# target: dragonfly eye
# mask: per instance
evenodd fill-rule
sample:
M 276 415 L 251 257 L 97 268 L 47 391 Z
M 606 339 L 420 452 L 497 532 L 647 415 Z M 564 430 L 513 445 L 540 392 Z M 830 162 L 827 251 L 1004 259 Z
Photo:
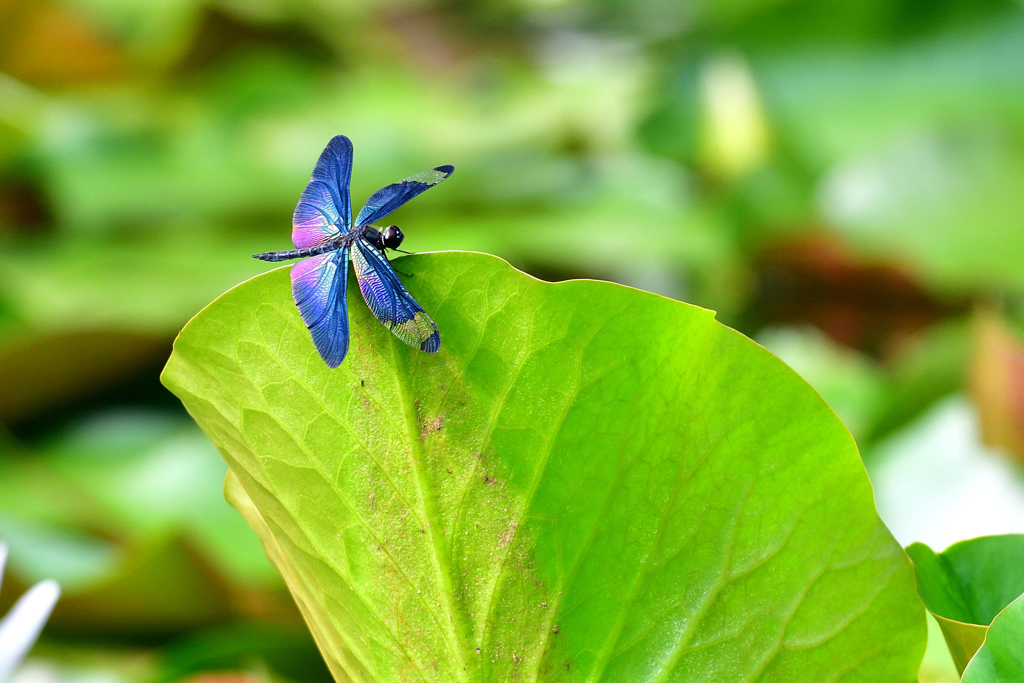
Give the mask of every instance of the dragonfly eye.
M 384 230 L 382 234 L 382 239 L 384 247 L 390 249 L 398 249 L 404 239 L 404 235 L 398 227 L 394 225 L 391 225 Z

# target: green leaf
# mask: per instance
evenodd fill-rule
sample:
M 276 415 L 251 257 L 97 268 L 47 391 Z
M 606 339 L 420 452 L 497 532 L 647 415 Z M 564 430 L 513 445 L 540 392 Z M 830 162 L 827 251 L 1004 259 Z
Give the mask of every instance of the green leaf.
M 796 328 L 770 325 L 758 334 L 757 341 L 774 353 L 796 371 L 817 390 L 843 421 L 859 443 L 863 442 L 881 409 L 888 388 L 878 367 L 865 356 L 831 341 L 821 332 L 813 327 Z
M 119 556 L 117 547 L 108 541 L 75 531 L 15 518 L 3 513 L 0 517 L 0 536 L 11 549 L 11 572 L 30 584 L 46 579 L 54 579 L 60 583 L 65 593 L 96 582 L 105 578 L 115 570 Z
M 934 616 L 928 612 L 927 616 L 928 626 L 928 643 L 919 673 L 919 683 L 956 683 L 960 682 L 960 677 L 944 639 L 940 626 Z
M 69 330 L 33 331 L 5 337 L 0 331 L 0 385 L 5 388 L 0 394 L 0 420 L 9 424 L 35 416 L 47 410 L 100 391 L 156 366 L 166 354 L 169 336 L 121 329 L 67 329 Z
M 223 621 L 233 615 L 232 594 L 228 586 L 195 551 L 190 543 L 178 536 L 155 537 L 122 551 L 79 532 L 63 531 L 9 519 L 0 519 L 0 533 L 11 540 L 11 579 L 15 589 L 0 597 L 0 608 L 10 607 L 9 598 L 43 578 L 57 578 L 64 591 L 48 623 L 52 630 L 67 633 L 87 633 L 91 636 L 114 636 L 153 637 L 174 635 L 199 627 Z
M 984 643 L 968 666 L 962 678 L 963 683 L 1009 683 L 1024 680 L 1024 650 L 1020 647 L 1024 639 L 1024 597 L 1019 597 L 998 614 L 988 629 Z
M 823 183 L 822 200 L 827 217 L 851 243 L 873 258 L 898 252 L 931 289 L 960 294 L 981 288 L 1011 288 L 1019 292 L 1024 285 L 1024 248 L 1015 238 L 1018 226 L 1015 219 L 1024 209 L 1024 155 L 1010 143 L 1010 133 L 995 134 L 984 129 L 928 134 L 907 138 L 841 166 Z
M 20 243 L 0 253 L 0 295 L 10 307 L 10 315 L 34 333 L 101 330 L 128 331 L 169 336 L 203 304 L 232 283 L 265 270 L 264 266 L 248 257 L 263 246 L 274 246 L 267 241 L 252 237 L 228 238 L 205 226 L 183 229 L 154 230 L 131 243 L 67 238 L 53 243 Z M 114 339 L 107 343 L 109 354 L 132 344 Z M 60 354 L 51 354 L 50 363 L 60 361 Z
M 958 673 L 963 674 L 966 666 L 984 642 L 987 631 L 987 627 L 962 622 L 945 618 L 933 613 L 939 625 Z
M 920 597 L 939 623 L 958 669 L 962 673 L 986 638 L 986 631 L 997 614 L 1024 592 L 1024 575 L 1019 571 L 1024 562 L 1024 535 L 1013 534 L 978 538 L 954 544 L 940 554 L 921 543 L 913 544 L 906 549 L 914 564 Z
M 1024 87 L 1024 56 L 1016 47 L 1024 35 L 1024 24 L 1018 11 L 937 33 L 922 40 L 901 42 L 891 46 L 851 47 L 818 44 L 815 48 L 791 50 L 763 58 L 754 64 L 771 114 L 802 158 L 822 169 L 892 143 L 912 132 L 933 131 L 965 126 L 991 129 L 993 121 L 1018 123 L 1023 112 L 1019 95 Z M 889 177 L 909 184 L 932 179 L 920 165 L 913 178 Z M 904 184 L 897 188 L 881 188 L 901 197 Z
M 256 538 L 223 499 L 222 484 L 226 468 L 222 460 L 195 426 L 157 412 L 121 410 L 102 413 L 81 421 L 47 448 L 49 463 L 61 481 L 72 484 L 100 507 L 112 524 L 108 532 L 131 539 L 146 538 L 172 530 L 184 536 L 224 578 L 232 583 L 254 587 L 279 585 L 279 577 L 267 561 Z
M 866 441 L 877 444 L 906 426 L 944 397 L 954 393 L 965 385 L 973 339 L 968 321 L 963 319 L 952 319 L 932 326 L 915 337 L 908 339 L 889 361 L 887 377 L 889 390 L 877 421 Z M 865 454 L 866 461 L 872 456 Z M 859 441 L 863 448 L 865 442 Z
M 314 641 L 301 623 L 288 624 L 244 621 L 223 624 L 191 633 L 163 648 L 161 655 L 162 671 L 157 683 L 174 683 L 205 672 L 251 671 L 256 661 L 280 676 L 262 676 L 254 680 L 271 681 L 302 681 L 306 683 L 330 683 L 332 677 L 318 654 Z M 242 677 L 225 676 L 224 680 L 237 680 Z
M 401 259 L 411 290 L 442 329 L 442 351 L 433 357 L 406 347 L 372 318 L 353 283 L 348 293 L 352 343 L 346 363 L 332 371 L 318 358 L 292 302 L 287 268 L 256 277 L 213 302 L 182 330 L 163 376 L 228 461 L 227 495 L 255 529 L 288 583 L 336 679 L 359 681 L 627 680 L 632 681 L 915 681 L 927 633 L 908 562 L 874 511 L 871 490 L 852 438 L 815 391 L 766 350 L 714 320 L 713 312 L 613 284 L 579 280 L 552 284 L 533 279 L 492 256 L 447 252 Z

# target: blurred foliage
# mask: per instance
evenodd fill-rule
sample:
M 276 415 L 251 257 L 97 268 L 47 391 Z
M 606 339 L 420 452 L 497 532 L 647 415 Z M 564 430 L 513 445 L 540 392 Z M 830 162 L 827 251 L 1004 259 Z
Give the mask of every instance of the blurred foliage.
M 991 311 L 984 311 L 977 316 L 975 351 L 970 375 L 972 392 L 980 413 L 982 430 L 986 443 L 1003 449 L 1024 462 L 1024 394 L 1021 390 L 1024 385 L 1024 343 L 1012 328 Z
M 344 132 L 355 141 L 354 201 L 411 172 L 446 162 L 459 168 L 451 180 L 394 214 L 411 250 L 466 249 L 493 252 L 543 279 L 609 278 L 717 310 L 719 319 L 764 343 L 801 372 L 840 413 L 870 460 L 883 442 L 949 395 L 970 388 L 988 442 L 1020 454 L 1019 338 L 1024 315 L 1024 55 L 1024 8 L 1013 0 L 868 0 L 856 4 L 828 0 L 367 0 L 333 3 L 270 0 L 0 0 L 0 425 L 0 532 L 11 542 L 11 577 L 22 584 L 59 572 L 67 587 L 51 630 L 65 645 L 102 636 L 110 647 L 143 647 L 160 671 L 163 651 L 199 629 L 272 627 L 295 617 L 256 540 L 220 496 L 224 465 L 156 382 L 174 333 L 199 309 L 227 288 L 266 269 L 249 254 L 287 246 L 291 211 L 317 155 L 330 136 Z M 231 661 L 254 676 L 300 678 L 257 652 Z M 128 595 L 152 607 L 128 613 Z M 130 666 L 125 680 L 146 677 Z
M 0 531 L 12 549 L 11 571 L 19 581 L 32 582 L 44 577 L 58 579 L 65 592 L 51 619 L 51 629 L 144 635 L 169 634 L 236 616 L 298 617 L 282 592 L 280 581 L 242 520 L 225 504 L 220 485 L 227 469 L 203 435 L 188 422 L 160 414 L 121 411 L 97 414 L 54 437 L 35 452 L 6 455 L 0 487 Z

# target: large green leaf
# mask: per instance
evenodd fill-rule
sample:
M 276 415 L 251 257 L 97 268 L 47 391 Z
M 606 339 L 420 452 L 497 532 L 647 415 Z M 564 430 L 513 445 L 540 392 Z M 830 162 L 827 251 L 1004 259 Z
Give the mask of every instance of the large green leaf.
M 1010 683 L 1024 680 L 1024 648 L 1020 647 L 1024 639 L 1024 597 L 1019 597 L 998 614 L 991 624 L 984 643 L 966 669 L 962 679 L 963 683 Z
M 548 285 L 491 256 L 447 252 L 404 258 L 399 263 L 413 292 L 442 329 L 442 351 L 435 357 L 407 348 L 371 317 L 353 285 L 348 294 L 353 343 L 344 365 L 331 371 L 319 360 L 291 300 L 287 268 L 249 280 L 211 304 L 181 331 L 163 377 L 229 461 L 227 494 L 258 532 L 287 581 L 338 681 L 432 680 L 775 681 L 914 681 L 927 634 L 909 563 L 875 513 L 871 490 L 851 436 L 821 398 L 791 370 L 758 345 L 715 321 L 713 312 L 616 285 L 585 280 Z
M 906 551 L 914 563 L 920 597 L 938 621 L 958 670 L 962 673 L 986 638 L 986 631 L 997 614 L 1024 592 L 1024 576 L 1019 569 L 1024 563 L 1024 535 L 1013 534 L 978 538 L 954 544 L 940 554 L 921 543 L 912 544 Z
M 770 326 L 759 333 L 757 338 L 759 342 L 787 363 L 815 388 L 836 412 L 859 443 L 863 443 L 885 400 L 888 388 L 878 367 L 865 356 L 831 341 L 821 331 L 811 327 L 797 328 L 778 326 Z

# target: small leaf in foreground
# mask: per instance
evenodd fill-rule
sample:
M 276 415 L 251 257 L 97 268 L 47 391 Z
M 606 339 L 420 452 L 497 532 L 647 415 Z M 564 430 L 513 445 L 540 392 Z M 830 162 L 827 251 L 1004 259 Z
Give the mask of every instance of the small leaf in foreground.
M 589 281 L 541 283 L 491 256 L 437 252 L 400 259 L 411 292 L 435 318 L 445 342 L 434 357 L 398 342 L 363 306 L 351 306 L 352 348 L 344 364 L 332 371 L 321 362 L 291 301 L 287 269 L 278 269 L 237 287 L 210 305 L 182 330 L 163 376 L 231 465 L 225 492 L 262 538 L 268 554 L 281 571 L 338 681 L 817 681 L 914 682 L 925 644 L 925 624 L 906 557 L 876 515 L 868 480 L 850 434 L 818 395 L 789 368 L 748 339 L 716 322 L 712 312 L 621 286 Z
M 984 643 L 965 670 L 962 679 L 962 683 L 1014 683 L 1024 680 L 1024 602 L 1024 596 L 1018 598 L 1003 610 L 991 623 Z
M 988 627 L 997 614 L 1024 592 L 1024 574 L 1019 570 L 1024 564 L 1024 535 L 1009 535 L 984 537 L 954 544 L 941 553 L 935 553 L 926 544 L 914 543 L 906 549 L 914 564 L 919 593 L 923 602 L 939 623 L 955 663 L 961 675 L 985 639 Z

